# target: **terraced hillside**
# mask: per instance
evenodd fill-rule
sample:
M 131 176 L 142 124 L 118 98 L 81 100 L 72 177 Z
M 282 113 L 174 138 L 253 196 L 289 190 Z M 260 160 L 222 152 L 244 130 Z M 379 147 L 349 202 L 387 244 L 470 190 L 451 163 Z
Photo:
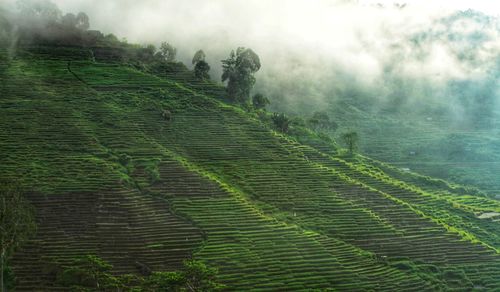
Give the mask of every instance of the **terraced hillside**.
M 375 290 L 383 291 L 500 290 L 500 221 L 482 215 L 500 212 L 500 201 L 467 194 L 457 187 L 389 176 L 390 167 L 366 158 L 341 157 L 314 144 L 307 145 L 272 130 L 254 115 L 215 98 L 222 90 L 213 84 L 196 82 L 187 72 L 154 76 L 98 56 L 92 61 L 86 49 L 60 48 L 26 48 L 7 64 L 2 74 L 0 106 L 0 173 L 3 178 L 18 179 L 31 191 L 28 196 L 37 209 L 38 232 L 34 238 L 15 254 L 11 264 L 18 278 L 18 291 L 55 290 L 50 276 L 43 267 L 53 257 L 64 258 L 93 253 L 113 263 L 115 274 L 137 272 L 138 262 L 156 270 L 172 270 L 179 267 L 183 259 L 193 257 L 219 269 L 220 280 L 231 290 L 305 290 L 317 288 L 352 291 Z M 165 109 L 172 113 L 172 120 L 165 120 L 161 114 Z
M 491 116 L 496 117 L 489 122 L 480 126 L 472 124 L 475 120 L 470 117 L 464 117 L 458 118 L 449 113 L 450 105 L 444 101 L 431 100 L 410 106 L 399 108 L 392 103 L 381 106 L 372 100 L 356 100 L 356 98 L 346 98 L 332 101 L 327 110 L 343 128 L 355 128 L 360 134 L 360 147 L 366 155 L 399 167 L 434 177 L 438 177 L 460 183 L 478 187 L 494 196 L 498 194 L 500 187 L 496 174 L 500 170 L 498 160 L 500 152 L 498 132 L 500 112 L 493 107 L 491 109 Z M 474 105 L 481 105 L 479 101 Z

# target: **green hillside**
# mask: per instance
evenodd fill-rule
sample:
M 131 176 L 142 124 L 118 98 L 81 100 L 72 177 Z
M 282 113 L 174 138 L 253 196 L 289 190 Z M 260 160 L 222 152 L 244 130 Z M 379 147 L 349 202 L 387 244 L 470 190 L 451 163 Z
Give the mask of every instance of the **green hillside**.
M 276 132 L 256 113 L 243 110 L 224 101 L 222 88 L 213 83 L 196 81 L 190 71 L 150 74 L 115 60 L 108 54 L 91 54 L 85 49 L 66 47 L 27 47 L 18 51 L 13 59 L 0 65 L 0 172 L 2 179 L 18 180 L 30 191 L 27 196 L 35 207 L 38 229 L 36 235 L 15 254 L 10 264 L 17 278 L 17 291 L 58 290 L 45 266 L 52 258 L 69 259 L 77 255 L 96 254 L 114 265 L 113 274 L 138 273 L 137 261 L 156 271 L 178 270 L 184 260 L 192 257 L 218 269 L 220 281 L 233 291 L 250 290 L 299 290 L 326 289 L 350 291 L 463 291 L 500 289 L 500 220 L 487 214 L 500 214 L 500 202 L 483 196 L 467 193 L 467 189 L 440 181 L 408 174 L 369 158 L 343 156 L 331 145 L 311 134 L 294 132 L 289 136 Z M 171 112 L 171 120 L 163 118 L 163 111 Z

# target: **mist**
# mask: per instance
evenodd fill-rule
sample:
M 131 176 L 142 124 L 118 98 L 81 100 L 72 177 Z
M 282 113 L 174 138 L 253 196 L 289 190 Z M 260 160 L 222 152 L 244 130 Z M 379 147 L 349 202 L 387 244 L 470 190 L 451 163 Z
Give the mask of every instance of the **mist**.
M 446 104 L 458 119 L 463 119 L 470 106 L 475 104 L 477 96 L 487 100 L 489 111 L 498 108 L 500 55 L 500 24 L 498 20 L 498 5 L 488 1 L 477 1 L 472 5 L 459 1 L 435 1 L 431 4 L 420 4 L 416 1 L 287 1 L 236 1 L 230 0 L 208 1 L 166 1 L 150 0 L 140 1 L 54 0 L 63 13 L 83 11 L 89 15 L 91 27 L 135 43 L 158 45 L 165 40 L 178 48 L 177 58 L 190 67 L 192 55 L 201 48 L 205 51 L 213 80 L 220 81 L 220 61 L 228 56 L 231 50 L 240 46 L 252 48 L 261 58 L 262 68 L 256 75 L 257 81 L 254 91 L 268 95 L 273 102 L 273 109 L 296 113 L 311 112 L 339 98 L 361 97 L 376 110 L 388 104 L 411 106 L 424 104 L 430 100 Z M 4 7 L 13 10 L 15 1 L 7 0 Z

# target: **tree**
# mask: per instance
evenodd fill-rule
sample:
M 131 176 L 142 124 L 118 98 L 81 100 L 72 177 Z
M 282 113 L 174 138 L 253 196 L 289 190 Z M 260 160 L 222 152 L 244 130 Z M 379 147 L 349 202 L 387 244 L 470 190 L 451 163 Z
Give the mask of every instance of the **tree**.
M 150 44 L 146 45 L 146 46 L 138 48 L 136 52 L 136 55 L 138 59 L 144 62 L 150 62 L 154 60 L 156 48 L 154 45 Z
M 320 129 L 323 130 L 330 130 L 335 131 L 338 127 L 338 126 L 335 122 L 330 120 L 330 118 L 326 112 L 322 111 L 316 111 L 318 112 L 314 112 L 312 117 L 308 120 L 309 125 L 316 130 Z
M 210 69 L 210 68 L 209 64 L 205 61 L 206 54 L 202 50 L 198 50 L 193 57 L 192 62 L 193 65 L 195 65 L 194 69 L 194 73 L 195 77 L 202 80 L 206 79 L 210 79 L 210 75 L 208 73 Z
M 153 272 L 150 276 L 146 278 L 143 284 L 143 288 L 147 291 L 182 291 L 185 284 L 185 279 L 183 273 L 176 271 L 171 272 Z
M 76 28 L 84 31 L 88 30 L 89 26 L 90 28 L 89 22 L 89 18 L 86 13 L 80 11 L 76 17 Z
M 225 60 L 222 60 L 223 67 L 222 82 L 228 81 L 227 86 L 227 91 L 229 96 L 236 101 L 243 103 L 247 102 L 252 88 L 256 81 L 254 75 L 261 67 L 260 60 L 257 54 L 250 49 L 240 47 L 235 51 L 237 52 L 231 51 L 229 58 Z
M 77 17 L 72 13 L 66 13 L 61 19 L 61 23 L 65 28 L 70 29 L 75 29 L 77 24 Z
M 273 116 L 271 118 L 274 124 L 280 131 L 284 133 L 288 132 L 291 121 L 285 114 L 281 113 L 282 114 L 274 113 L 273 112 Z
M 174 62 L 176 57 L 177 49 L 168 43 L 164 42 L 163 42 L 160 47 L 160 56 L 164 58 L 167 62 Z
M 118 280 L 109 273 L 113 267 L 111 264 L 94 255 L 87 255 L 80 257 L 74 258 L 69 266 L 58 271 L 56 277 L 58 284 L 70 287 L 73 286 L 92 288 L 99 290 L 118 285 Z
M 201 61 L 205 61 L 205 58 L 206 56 L 203 50 L 202 51 L 201 49 L 197 51 L 193 57 L 192 62 L 193 66 L 194 65 Z
M 270 102 L 268 98 L 263 95 L 259 93 L 258 93 L 253 96 L 252 101 L 253 107 L 256 109 L 265 109 L 266 106 L 270 104 Z
M 207 62 L 203 61 L 205 60 L 201 60 L 197 62 L 194 69 L 194 73 L 195 77 L 199 79 L 204 80 L 210 79 L 210 77 L 209 73 L 210 67 Z
M 111 291 L 198 291 L 218 291 L 225 287 L 217 282 L 217 269 L 208 267 L 204 263 L 194 260 L 185 261 L 182 270 L 166 272 L 153 272 L 147 275 L 134 275 L 130 274 L 118 276 L 113 276 L 111 273 L 112 266 L 101 258 L 93 255 L 89 255 L 76 258 L 69 262 L 55 259 L 49 267 L 49 274 L 55 275 L 56 283 L 64 287 L 70 288 L 74 291 Z
M 343 133 L 341 137 L 344 143 L 347 147 L 349 151 L 350 154 L 352 154 L 357 150 L 358 136 L 357 132 L 354 131 Z
M 0 186 L 0 292 L 5 292 L 4 281 L 4 275 L 6 260 L 11 256 L 15 249 L 29 238 L 34 232 L 36 228 L 33 209 L 29 202 L 24 197 L 20 187 L 18 184 L 11 184 L 1 183 Z
M 224 287 L 216 282 L 217 269 L 208 267 L 202 262 L 194 260 L 189 260 L 184 262 L 184 268 L 182 272 L 185 280 L 185 285 L 188 291 L 215 291 L 219 290 Z

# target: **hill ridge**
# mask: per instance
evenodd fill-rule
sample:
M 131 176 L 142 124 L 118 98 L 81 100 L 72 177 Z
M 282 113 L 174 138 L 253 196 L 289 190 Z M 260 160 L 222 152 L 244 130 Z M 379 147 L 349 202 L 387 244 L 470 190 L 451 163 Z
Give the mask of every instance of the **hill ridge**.
M 50 57 L 40 53 L 19 54 L 4 72 L 1 103 L 0 149 L 9 155 L 0 158 L 0 170 L 6 178 L 22 177 L 21 181 L 34 190 L 30 198 L 46 216 L 38 215 L 41 233 L 14 256 L 13 267 L 20 277 L 19 291 L 28 291 L 34 287 L 55 289 L 41 267 L 30 266 L 30 257 L 37 251 L 62 247 L 49 241 L 54 231 L 68 247 L 67 255 L 94 252 L 115 264 L 115 273 L 134 272 L 134 259 L 143 262 L 156 269 L 175 269 L 183 259 L 192 256 L 220 269 L 220 279 L 234 290 L 256 289 L 263 290 L 330 288 L 344 290 L 440 290 L 479 287 L 494 289 L 500 287 L 496 274 L 500 273 L 499 240 L 499 224 L 490 220 L 478 219 L 473 210 L 485 210 L 483 198 L 453 195 L 447 190 L 432 192 L 390 177 L 380 169 L 362 160 L 328 154 L 271 129 L 255 115 L 204 94 L 184 81 L 172 81 L 169 76 L 159 77 L 116 63 L 68 60 L 54 48 Z M 79 222 L 70 215 L 79 210 L 79 200 L 87 203 L 90 214 L 99 210 L 94 204 L 100 201 L 109 216 L 94 217 L 100 222 L 88 223 L 89 228 L 104 238 L 83 248 L 77 244 L 68 244 L 77 236 L 68 222 Z M 108 252 L 106 234 L 120 231 L 134 235 L 134 240 L 120 239 L 121 249 Z M 60 218 L 62 225 L 56 221 L 42 197 L 64 207 L 68 216 Z M 165 121 L 160 114 L 165 108 L 172 112 L 172 121 Z M 50 258 L 54 252 L 40 253 L 41 261 Z M 61 51 L 78 52 L 79 48 L 60 48 Z M 119 261 L 122 255 L 129 255 L 129 260 Z M 110 186 L 116 187 L 116 193 L 110 192 Z M 27 271 L 35 277 L 29 279 Z

